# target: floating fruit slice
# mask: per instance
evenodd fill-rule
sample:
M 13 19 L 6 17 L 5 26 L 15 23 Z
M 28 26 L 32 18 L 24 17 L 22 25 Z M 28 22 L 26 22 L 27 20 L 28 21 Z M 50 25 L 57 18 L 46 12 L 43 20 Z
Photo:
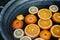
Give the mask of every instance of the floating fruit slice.
M 27 25 L 25 29 L 25 33 L 26 35 L 31 37 L 34 38 L 38 36 L 40 32 L 40 29 L 38 25 L 34 24 L 31 24 Z
M 51 30 L 51 34 L 55 37 L 60 37 L 60 25 L 55 25 L 53 26 L 52 26 Z
M 24 17 L 21 13 L 19 16 L 18 14 L 16 18 L 19 20 L 24 20 Z
M 33 40 L 28 36 L 24 36 L 19 40 Z
M 13 34 L 15 38 L 21 38 L 24 34 L 23 30 L 21 29 L 16 29 Z
M 34 40 L 46 40 L 42 38 L 41 38 L 37 38 Z
M 38 12 L 39 19 L 40 18 L 46 20 L 51 18 L 52 16 L 52 12 L 48 9 L 40 9 Z
M 45 29 L 49 29 L 52 25 L 52 20 L 50 19 L 47 20 L 39 19 L 38 24 L 40 27 L 40 28 Z
M 34 14 L 36 14 L 38 12 L 38 8 L 34 6 L 33 6 L 29 8 L 29 13 Z
M 28 24 L 32 24 L 36 23 L 37 19 L 37 17 L 36 16 L 32 14 L 28 14 L 25 18 L 25 22 Z
M 57 39 L 60 40 L 60 38 Z
M 46 39 L 50 39 L 51 37 L 51 33 L 47 30 L 42 30 L 40 33 L 40 37 Z
M 60 23 L 60 13 L 54 13 L 53 18 L 52 18 L 55 22 Z
M 57 12 L 59 8 L 58 7 L 57 5 L 52 5 L 48 8 L 53 12 Z
M 18 29 L 23 27 L 23 21 L 19 20 L 14 20 L 12 24 L 13 29 Z
M 48 40 L 47 38 L 46 40 Z

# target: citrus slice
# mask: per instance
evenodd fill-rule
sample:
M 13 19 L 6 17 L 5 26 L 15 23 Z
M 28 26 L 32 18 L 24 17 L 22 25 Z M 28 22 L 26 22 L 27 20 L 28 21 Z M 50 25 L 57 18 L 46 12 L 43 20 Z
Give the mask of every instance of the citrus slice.
M 55 22 L 60 23 L 60 13 L 54 13 L 53 18 L 52 18 Z
M 53 12 L 57 12 L 59 8 L 58 7 L 57 5 L 52 5 L 48 8 Z
M 36 16 L 32 14 L 28 14 L 25 18 L 25 22 L 28 24 L 32 24 L 36 23 L 37 19 L 37 17 Z
M 41 38 L 37 38 L 34 40 L 46 40 L 42 38 Z
M 28 36 L 24 36 L 19 40 L 33 40 Z
M 17 19 L 13 21 L 12 25 L 13 29 L 18 29 L 23 27 L 23 21 Z
M 45 29 L 49 29 L 52 25 L 52 20 L 50 19 L 47 20 L 39 19 L 38 24 L 40 27 L 40 28 Z
M 16 18 L 19 20 L 24 20 L 24 17 L 21 13 L 19 16 L 18 14 Z
M 16 29 L 13 34 L 15 38 L 21 38 L 24 34 L 23 30 L 21 29 Z
M 46 20 L 51 18 L 52 16 L 52 12 L 48 9 L 40 9 L 38 12 L 39 19 L 40 18 Z
M 25 29 L 25 33 L 26 35 L 31 37 L 34 38 L 38 36 L 40 32 L 40 29 L 38 25 L 34 24 L 31 24 L 27 25 Z
M 40 33 L 40 37 L 46 39 L 50 40 L 49 39 L 51 38 L 51 33 L 47 30 L 42 30 Z
M 57 39 L 60 40 L 60 38 Z
M 29 8 L 29 13 L 34 14 L 36 14 L 38 12 L 38 8 L 35 6 L 33 6 Z
M 52 26 L 51 30 L 51 34 L 55 37 L 60 37 L 60 25 L 55 25 L 53 26 Z
M 46 40 L 48 40 L 47 38 Z

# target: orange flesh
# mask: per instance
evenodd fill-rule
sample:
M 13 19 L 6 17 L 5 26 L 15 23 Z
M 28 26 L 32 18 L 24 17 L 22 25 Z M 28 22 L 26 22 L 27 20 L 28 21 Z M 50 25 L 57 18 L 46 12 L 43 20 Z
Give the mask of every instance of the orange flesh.
M 13 24 L 12 22 L 13 29 L 18 29 L 23 27 L 23 21 L 19 20 L 14 20 Z
M 46 39 L 50 39 L 51 35 L 51 33 L 47 30 L 43 30 L 42 32 L 41 30 L 40 37 Z
M 57 20 L 55 21 L 60 22 L 60 13 L 55 13 L 53 16 L 54 20 Z
M 54 27 L 54 29 L 52 30 L 55 35 L 60 36 L 60 27 L 56 26 L 58 27 Z
M 43 9 L 42 11 L 42 9 L 38 12 L 40 16 L 40 17 L 45 18 L 49 18 L 52 14 L 52 12 L 51 11 L 47 9 Z
M 51 26 L 51 24 L 50 20 L 41 20 L 39 24 L 43 27 L 48 27 L 50 24 Z
M 31 26 L 28 26 L 25 30 L 28 34 L 32 36 L 36 35 L 39 31 L 39 27 L 34 25 L 29 25 Z
M 35 15 L 30 14 L 25 17 L 25 22 L 28 24 L 36 23 L 37 19 Z

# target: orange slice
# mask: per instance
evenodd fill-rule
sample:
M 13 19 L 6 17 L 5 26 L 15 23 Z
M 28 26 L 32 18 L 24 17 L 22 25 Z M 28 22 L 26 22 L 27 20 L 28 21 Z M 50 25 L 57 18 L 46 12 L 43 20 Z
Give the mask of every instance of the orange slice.
M 60 40 L 60 38 L 57 39 Z
M 42 38 L 41 38 L 37 38 L 34 40 L 46 40 Z
M 34 24 L 31 24 L 27 25 L 25 29 L 25 33 L 26 35 L 31 37 L 34 38 L 38 36 L 40 32 L 40 29 L 38 25 Z
M 54 13 L 53 18 L 52 18 L 55 22 L 60 23 L 60 13 Z
M 48 9 L 40 9 L 38 12 L 39 19 L 40 18 L 46 20 L 51 18 L 52 16 L 52 12 Z
M 38 24 L 40 27 L 40 28 L 45 29 L 49 29 L 52 25 L 52 20 L 50 19 L 47 20 L 39 19 Z
M 60 25 L 55 25 L 53 26 L 52 26 L 51 30 L 51 34 L 55 37 L 60 37 Z
M 13 21 L 12 25 L 13 29 L 19 29 L 23 27 L 23 21 L 19 20 L 17 20 L 17 19 Z
M 46 39 L 50 39 L 51 37 L 51 33 L 47 30 L 42 30 L 40 33 L 40 37 Z
M 37 19 L 37 17 L 36 16 L 32 14 L 28 14 L 25 18 L 25 22 L 28 24 L 32 24 L 36 23 Z

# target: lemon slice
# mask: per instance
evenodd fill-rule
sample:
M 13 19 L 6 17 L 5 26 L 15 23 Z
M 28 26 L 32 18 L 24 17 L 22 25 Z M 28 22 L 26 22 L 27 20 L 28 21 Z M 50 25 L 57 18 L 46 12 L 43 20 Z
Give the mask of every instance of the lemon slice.
M 40 32 L 40 29 L 38 25 L 34 24 L 31 24 L 27 25 L 25 29 L 25 33 L 26 35 L 31 37 L 34 38 L 38 36 Z
M 54 13 L 53 18 L 52 18 L 55 22 L 60 23 L 60 13 Z
M 40 9 L 38 12 L 38 17 L 44 20 L 50 19 L 52 17 L 52 13 L 49 9 L 45 9 L 44 7 L 44 9 Z
M 57 5 L 52 5 L 48 8 L 53 12 L 57 12 L 59 9 Z
M 24 20 L 24 17 L 21 13 L 19 16 L 18 14 L 16 18 L 19 20 Z
M 29 8 L 29 13 L 34 14 L 36 14 L 38 12 L 38 8 L 34 6 L 33 6 Z
M 60 25 L 55 25 L 53 26 L 52 26 L 51 30 L 51 34 L 55 37 L 60 37 Z
M 21 29 L 16 29 L 13 34 L 15 38 L 21 38 L 24 34 L 23 30 Z
M 51 19 L 46 20 L 40 19 L 39 18 L 38 25 L 41 27 L 39 28 L 45 29 L 49 29 L 52 25 L 53 24 Z
M 19 40 L 33 40 L 28 36 L 24 36 Z
M 37 38 L 34 40 L 46 40 L 42 38 L 41 38 Z

